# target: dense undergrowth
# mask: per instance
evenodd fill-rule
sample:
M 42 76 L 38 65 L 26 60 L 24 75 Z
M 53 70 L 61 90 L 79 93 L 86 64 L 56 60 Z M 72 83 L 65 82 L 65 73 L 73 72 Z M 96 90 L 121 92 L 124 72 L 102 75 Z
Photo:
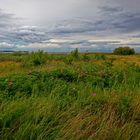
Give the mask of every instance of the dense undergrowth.
M 113 59 L 109 59 L 103 55 L 95 55 L 93 59 L 103 60 L 101 64 L 94 64 L 90 62 L 91 57 L 87 54 L 81 56 L 76 54 L 75 52 L 66 56 L 57 56 L 57 58 L 39 51 L 39 54 L 31 54 L 32 56 L 25 57 L 25 56 L 19 55 L 21 64 L 21 67 L 40 67 L 37 65 L 46 65 L 48 61 L 56 60 L 65 62 L 65 67 L 61 68 L 57 68 L 50 71 L 42 71 L 30 70 L 26 73 L 16 74 L 12 74 L 0 77 L 0 139 L 5 140 L 36 140 L 81 140 L 123 140 L 140 140 L 140 66 L 133 63 L 126 63 L 122 66 L 114 65 Z M 76 63 L 82 60 L 81 64 Z M 69 57 L 71 58 L 69 63 Z

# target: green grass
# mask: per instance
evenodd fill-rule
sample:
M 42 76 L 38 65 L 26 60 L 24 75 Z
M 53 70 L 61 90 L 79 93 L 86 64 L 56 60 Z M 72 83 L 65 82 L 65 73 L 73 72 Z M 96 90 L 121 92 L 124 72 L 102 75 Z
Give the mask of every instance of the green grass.
M 93 54 L 86 54 L 88 59 L 82 58 L 86 55 L 80 53 L 78 59 L 74 59 L 71 64 L 65 62 L 66 56 L 62 54 L 43 54 L 39 57 L 29 56 L 30 54 L 19 55 L 7 54 L 3 54 L 2 57 L 8 56 L 7 60 L 0 60 L 4 63 L 0 66 L 7 65 L 7 61 L 12 61 L 13 63 L 17 60 L 10 59 L 16 56 L 16 59 L 20 59 L 18 67 L 14 68 L 6 74 L 0 76 L 0 139 L 3 140 L 80 140 L 140 140 L 140 65 L 129 62 L 129 61 L 120 66 L 118 63 L 119 56 L 113 56 L 105 54 L 105 56 Z M 28 61 L 27 57 L 32 60 L 29 62 L 33 62 L 34 58 L 43 62 L 36 65 L 23 65 Z M 46 58 L 45 62 L 39 59 L 44 59 L 44 55 Z M 96 96 L 92 94 L 96 92 Z M 115 57 L 115 59 L 109 59 Z M 1 71 L 3 67 L 0 67 Z M 7 67 L 10 69 L 11 66 Z

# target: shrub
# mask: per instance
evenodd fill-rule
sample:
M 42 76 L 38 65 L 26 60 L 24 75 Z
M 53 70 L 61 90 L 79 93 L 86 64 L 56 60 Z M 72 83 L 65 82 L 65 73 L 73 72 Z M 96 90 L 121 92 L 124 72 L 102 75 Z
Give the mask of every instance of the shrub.
M 67 54 L 65 59 L 64 60 L 65 63 L 71 65 L 74 60 L 79 60 L 79 53 L 77 47 L 76 49 L 72 51 L 68 54 Z
M 43 51 L 39 50 L 38 52 L 33 52 L 30 54 L 29 55 L 29 56 L 25 58 L 23 66 L 33 66 L 31 65 L 36 66 L 41 65 L 46 63 L 47 58 L 46 57 L 45 53 Z
M 77 48 L 71 52 L 71 55 L 74 57 L 72 58 L 78 59 L 79 57 L 79 53 Z
M 83 60 L 85 61 L 89 61 L 90 60 L 90 56 L 89 58 L 88 54 L 85 53 L 83 56 Z
M 106 60 L 106 56 L 103 54 L 96 54 L 95 57 L 96 60 Z
M 70 54 L 68 54 L 64 60 L 65 63 L 71 65 L 73 61 L 74 60 L 72 55 Z
M 54 71 L 51 73 L 51 75 L 52 77 L 67 81 L 68 82 L 72 82 L 77 80 L 77 74 L 74 72 L 70 70 L 65 69 L 63 70 L 59 69 Z
M 120 48 L 116 48 L 113 52 L 114 54 L 119 55 L 130 55 L 135 54 L 135 50 L 133 48 L 127 47 L 118 47 Z
M 39 51 L 35 53 L 33 53 L 32 62 L 34 65 L 40 65 L 45 63 L 46 61 L 46 59 L 43 51 Z

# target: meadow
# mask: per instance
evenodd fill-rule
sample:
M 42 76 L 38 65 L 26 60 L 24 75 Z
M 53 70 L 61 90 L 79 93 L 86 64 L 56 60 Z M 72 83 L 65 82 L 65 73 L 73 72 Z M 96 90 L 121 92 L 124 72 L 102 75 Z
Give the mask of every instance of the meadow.
M 111 53 L 81 53 L 74 51 L 68 54 L 53 54 L 40 51 L 35 53 L 25 53 L 19 52 L 8 54 L 1 53 L 0 56 L 0 140 L 139 140 L 140 138 L 140 54 L 122 56 L 124 55 L 114 55 Z

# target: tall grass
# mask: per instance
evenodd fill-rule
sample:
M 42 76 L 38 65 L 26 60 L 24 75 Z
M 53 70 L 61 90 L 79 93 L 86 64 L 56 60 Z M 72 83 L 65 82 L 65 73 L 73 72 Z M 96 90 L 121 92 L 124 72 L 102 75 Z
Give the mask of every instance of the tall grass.
M 94 63 L 94 64 L 86 60 L 82 63 L 80 59 L 74 61 L 72 65 L 66 64 L 64 68 L 56 68 L 50 71 L 38 71 L 34 70 L 28 73 L 16 74 L 0 77 L 0 139 L 5 140 L 21 139 L 22 140 L 26 139 L 33 140 L 35 139 L 40 140 L 42 139 L 47 140 L 85 140 L 89 139 L 102 140 L 132 140 L 130 139 L 139 140 L 140 138 L 140 66 L 133 63 L 126 63 L 121 67 L 106 59 L 99 64 Z M 53 61 L 49 58 L 49 61 Z M 64 57 L 62 61 L 66 58 Z

